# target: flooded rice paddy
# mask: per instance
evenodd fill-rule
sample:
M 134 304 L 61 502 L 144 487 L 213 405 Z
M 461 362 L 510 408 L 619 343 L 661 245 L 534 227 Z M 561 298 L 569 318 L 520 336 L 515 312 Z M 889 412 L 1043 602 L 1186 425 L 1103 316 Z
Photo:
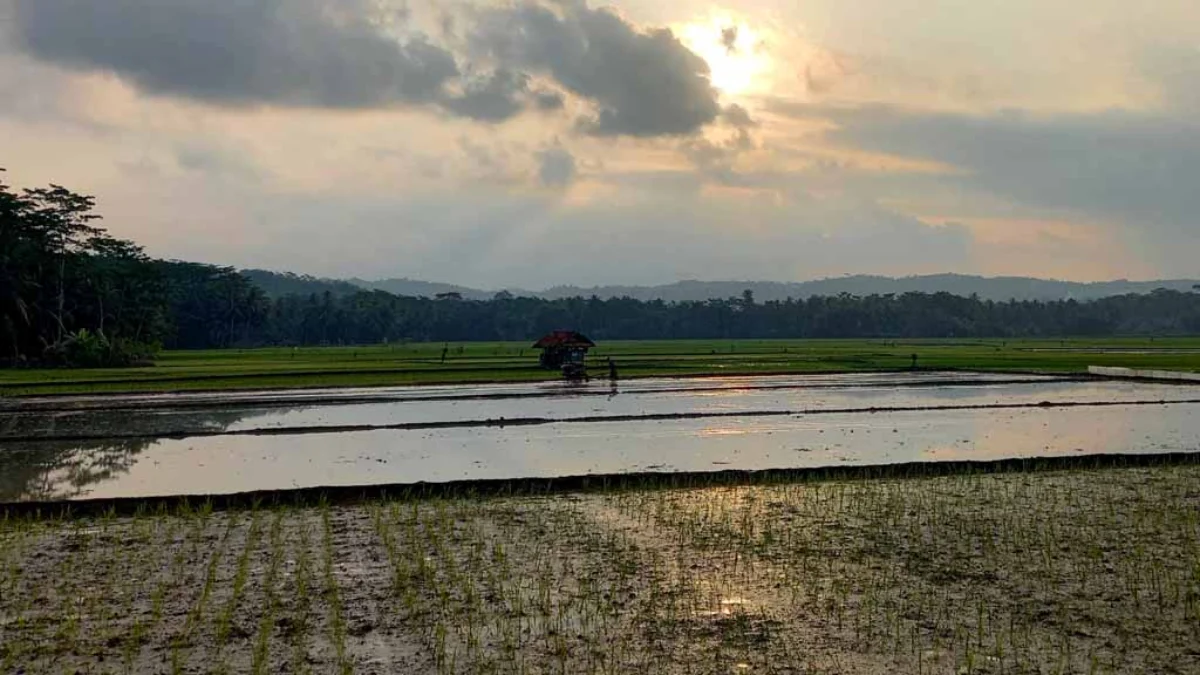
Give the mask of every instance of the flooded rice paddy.
M 233 493 L 251 490 L 664 471 L 748 470 L 1107 453 L 1187 452 L 1200 449 L 1200 386 L 1028 376 L 923 373 L 639 380 L 612 385 L 608 382 L 487 385 L 27 399 L 0 409 L 0 501 Z

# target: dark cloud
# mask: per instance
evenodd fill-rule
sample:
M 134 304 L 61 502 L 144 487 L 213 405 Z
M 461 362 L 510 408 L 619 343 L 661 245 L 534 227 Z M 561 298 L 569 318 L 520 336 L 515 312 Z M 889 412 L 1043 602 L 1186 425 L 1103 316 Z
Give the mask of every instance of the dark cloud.
M 721 29 L 720 38 L 720 42 L 728 54 L 734 54 L 737 50 L 737 44 L 739 29 L 735 24 Z
M 560 110 L 564 107 L 565 103 L 563 96 L 559 93 L 554 91 L 542 90 L 534 93 L 534 101 L 536 106 L 539 110 L 548 111 Z
M 548 187 L 564 187 L 573 181 L 576 173 L 576 163 L 573 155 L 563 147 L 555 146 L 542 151 L 538 153 L 539 167 L 539 178 L 542 184 Z
M 1195 268 L 1194 252 L 1200 243 L 1200 192 L 1194 188 L 1194 177 L 1200 174 L 1200 123 L 1192 116 L 1113 111 L 1089 114 L 1036 115 L 1018 112 L 1002 112 L 986 115 L 906 111 L 889 107 L 840 108 L 784 105 L 777 102 L 773 110 L 803 117 L 829 119 L 839 127 L 828 138 L 843 146 L 944 163 L 960 171 L 932 179 L 968 194 L 991 194 L 1026 210 L 1052 217 L 1081 218 L 1115 227 L 1130 246 L 1172 274 Z
M 1071 209 L 1132 219 L 1192 226 L 1200 223 L 1200 193 L 1183 177 L 1200 175 L 1200 121 L 1117 112 L 1043 117 L 1017 113 L 1003 113 L 983 116 L 907 113 L 886 107 L 831 112 L 840 127 L 831 138 L 861 148 L 939 161 L 967 170 L 955 180 L 1046 207 Z
M 531 108 L 544 112 L 553 112 L 563 109 L 565 102 L 561 93 L 552 90 L 530 87 L 530 78 L 527 74 L 500 68 L 487 75 L 468 80 L 461 94 L 447 96 L 441 103 L 444 108 L 457 115 L 485 122 L 500 122 L 511 118 Z
M 479 13 L 483 23 L 473 34 L 482 63 L 499 66 L 479 76 L 462 75 L 454 54 L 420 34 L 400 39 L 384 27 L 407 21 L 405 12 L 379 15 L 370 0 L 15 0 L 11 30 L 20 49 L 41 62 L 82 70 L 111 72 L 148 92 L 189 98 L 222 105 L 272 105 L 341 108 L 372 108 L 396 105 L 434 105 L 452 114 L 486 122 L 504 121 L 530 108 L 552 112 L 565 107 L 562 92 L 531 87 L 528 69 L 555 79 L 562 88 L 596 104 L 596 115 L 579 123 L 590 134 L 644 136 L 685 134 L 713 121 L 720 112 L 705 62 L 687 49 L 667 30 L 641 31 L 611 11 L 590 9 L 582 0 L 564 0 L 551 6 L 530 2 Z M 442 30 L 451 36 L 463 29 L 443 20 Z
M 758 127 L 758 123 L 752 119 L 748 111 L 740 105 L 736 104 L 731 104 L 722 111 L 722 118 L 730 125 L 739 129 L 745 129 Z
M 685 47 L 668 29 L 642 31 L 608 9 L 592 9 L 580 0 L 564 0 L 552 7 L 530 2 L 484 13 L 474 40 L 475 47 L 510 67 L 546 72 L 570 92 L 594 102 L 599 110 L 595 118 L 582 121 L 583 130 L 598 135 L 656 136 L 687 134 L 715 120 L 720 112 L 716 92 L 710 85 L 708 63 Z
M 425 103 L 440 99 L 445 84 L 459 73 L 453 55 L 419 36 L 402 43 L 385 34 L 370 18 L 366 5 L 359 0 L 108 0 L 15 0 L 14 31 L 25 51 L 42 60 L 74 68 L 111 71 L 150 92 L 183 96 L 223 104 L 263 103 L 354 108 L 401 103 Z
M 505 120 L 519 114 L 526 106 L 525 99 L 528 89 L 529 78 L 526 74 L 500 69 L 485 77 L 468 82 L 461 95 L 449 97 L 444 103 L 445 107 L 456 114 L 476 120 L 493 122 Z

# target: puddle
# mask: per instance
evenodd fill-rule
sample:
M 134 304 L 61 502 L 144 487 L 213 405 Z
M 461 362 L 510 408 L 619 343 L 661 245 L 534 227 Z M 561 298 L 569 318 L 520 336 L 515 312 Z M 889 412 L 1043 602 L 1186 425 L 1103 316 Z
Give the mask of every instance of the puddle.
M 1104 453 L 1150 453 L 1200 450 L 1200 405 L 1187 403 L 1143 404 L 1148 401 L 1200 400 L 1200 387 L 1122 382 L 1066 382 L 1054 380 L 897 388 L 882 376 L 839 376 L 795 383 L 796 378 L 729 378 L 698 392 L 694 382 L 662 381 L 639 383 L 614 395 L 373 403 L 203 410 L 95 411 L 0 414 L 0 501 L 224 493 L 319 486 L 537 477 L 625 472 L 787 468 Z M 414 430 L 376 430 L 333 433 L 154 438 L 156 434 L 239 431 L 306 426 L 472 420 L 533 415 L 568 420 L 577 417 L 710 412 L 726 416 L 608 422 L 567 421 L 527 426 L 459 426 Z M 979 409 L 836 412 L 807 415 L 754 416 L 743 414 L 763 410 L 823 410 L 980 405 L 1038 405 L 1043 402 L 1105 404 L 1101 407 Z M 146 434 L 147 438 L 13 441 L 14 434 L 128 433 L 131 429 Z M 507 391 L 524 391 L 549 385 L 523 385 Z M 441 386 L 460 397 L 469 390 Z

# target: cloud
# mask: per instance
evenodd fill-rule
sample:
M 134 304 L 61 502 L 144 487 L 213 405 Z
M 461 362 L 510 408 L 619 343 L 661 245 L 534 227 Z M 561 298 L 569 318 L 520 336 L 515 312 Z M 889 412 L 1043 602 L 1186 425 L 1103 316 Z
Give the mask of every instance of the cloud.
M 756 149 L 757 144 L 750 134 L 751 130 L 759 127 L 759 123 L 751 118 L 747 110 L 738 104 L 731 104 L 722 111 L 721 118 L 735 133 L 717 141 L 698 134 L 684 139 L 679 145 L 679 150 L 693 165 L 703 178 L 728 186 L 762 186 L 769 182 L 778 183 L 774 176 L 764 181 L 765 176 L 742 173 L 735 170 L 738 159 L 743 153 Z
M 174 159 L 178 167 L 186 171 L 201 173 L 212 179 L 224 178 L 249 183 L 258 183 L 262 178 L 258 169 L 247 161 L 245 157 L 231 149 L 219 145 L 207 144 L 192 141 L 179 144 L 174 150 Z M 152 168 L 152 164 L 144 158 L 140 161 L 145 168 Z
M 608 9 L 591 9 L 581 0 L 570 0 L 549 6 L 531 1 L 468 15 L 483 22 L 469 38 L 484 70 L 460 69 L 458 57 L 423 33 L 407 30 L 408 14 L 402 11 L 384 21 L 371 0 L 62 0 L 15 0 L 11 30 L 17 46 L 37 61 L 84 72 L 111 72 L 144 92 L 185 98 L 223 106 L 264 105 L 366 110 L 397 105 L 435 107 L 457 116 L 484 122 L 503 122 L 531 109 L 551 113 L 566 107 L 562 92 L 532 85 L 531 70 L 546 76 L 567 91 L 594 104 L 595 114 L 580 121 L 580 128 L 591 134 L 645 136 L 687 134 L 714 120 L 720 112 L 706 62 L 685 48 L 668 29 L 643 31 Z
M 721 29 L 720 36 L 720 42 L 728 54 L 733 54 L 738 50 L 737 45 L 739 30 L 737 25 L 732 25 Z
M 596 104 L 597 114 L 580 124 L 586 132 L 597 135 L 659 136 L 688 134 L 714 121 L 720 112 L 716 91 L 710 85 L 708 64 L 689 50 L 667 28 L 642 31 L 609 9 L 591 9 L 581 0 L 563 0 L 552 7 L 532 2 L 522 2 L 514 6 L 484 12 L 473 40 L 474 48 L 511 67 L 544 72 L 569 91 Z
M 731 104 L 722 111 L 722 116 L 725 122 L 738 129 L 744 129 L 753 128 L 759 126 L 757 122 L 752 119 L 748 111 L 740 105 L 736 104 Z
M 564 97 L 559 92 L 543 90 L 534 92 L 533 96 L 535 105 L 539 110 L 548 111 L 553 111 L 562 109 L 565 104 Z
M 825 138 L 843 148 L 938 162 L 959 169 L 951 174 L 922 177 L 919 181 L 976 195 L 993 195 L 1023 212 L 1086 221 L 1118 231 L 1134 255 L 1150 260 L 1166 273 L 1186 274 L 1194 269 L 1194 249 L 1200 245 L 1200 192 L 1194 189 L 1191 178 L 1200 174 L 1200 123 L 1191 116 L 1125 111 L 1039 115 L 1010 111 L 978 115 L 907 110 L 886 106 L 843 108 L 783 105 L 776 102 L 772 110 L 800 117 L 829 119 L 838 127 Z M 929 186 L 914 188 L 914 194 L 928 191 Z M 914 180 L 899 174 L 897 180 Z
M 499 68 L 488 75 L 471 80 L 465 85 L 460 95 L 447 97 L 442 103 L 445 108 L 458 115 L 479 121 L 500 122 L 518 115 L 531 107 L 541 112 L 554 112 L 562 109 L 565 104 L 563 96 L 555 91 L 531 88 L 528 74 Z
M 822 49 L 816 51 L 804 66 L 803 79 L 807 93 L 817 95 L 828 94 L 841 82 L 854 72 L 849 59 L 832 51 Z
M 574 180 L 576 172 L 576 164 L 574 156 L 567 150 L 557 145 L 537 153 L 537 158 L 539 162 L 539 179 L 544 186 L 551 187 L 564 187 L 568 185 Z
M 444 85 L 459 74 L 454 56 L 420 34 L 399 42 L 371 20 L 365 0 L 221 0 L 15 0 L 14 31 L 19 44 L 37 59 L 76 69 L 110 71 L 148 92 L 179 96 L 225 105 L 266 104 L 344 108 L 367 108 L 399 103 L 430 103 L 442 98 Z
M 1162 92 L 1163 102 L 1171 109 L 1187 114 L 1200 114 L 1200 45 L 1190 45 L 1171 44 L 1167 45 L 1156 45 L 1149 50 L 1143 61 L 1143 70 L 1146 76 L 1158 84 Z
M 462 95 L 447 99 L 444 105 L 456 114 L 476 120 L 493 122 L 506 120 L 520 113 L 525 107 L 524 97 L 528 92 L 529 77 L 524 74 L 503 69 L 499 69 L 484 78 L 475 80 L 467 84 Z
M 1200 195 L 1184 177 L 1200 175 L 1200 123 L 1192 120 L 1122 112 L 1040 116 L 1012 112 L 978 116 L 944 113 L 906 112 L 890 108 L 863 108 L 828 112 L 840 127 L 829 138 L 855 147 L 942 162 L 967 170 L 955 179 L 1032 204 L 1139 220 L 1192 225 L 1200 219 Z

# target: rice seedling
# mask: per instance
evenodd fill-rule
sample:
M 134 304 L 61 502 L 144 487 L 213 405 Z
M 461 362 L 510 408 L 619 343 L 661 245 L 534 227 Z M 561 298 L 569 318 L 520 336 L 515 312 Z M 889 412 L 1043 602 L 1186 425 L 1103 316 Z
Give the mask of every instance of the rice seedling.
M 216 618 L 215 629 L 215 638 L 217 653 L 221 655 L 228 641 L 234 613 L 242 599 L 249 573 L 250 558 L 259 544 L 261 522 L 259 510 L 255 509 L 252 513 L 249 531 L 244 541 L 242 550 L 237 559 L 236 570 L 232 583 L 232 592 Z
M 311 594 L 313 586 L 311 566 L 310 532 L 308 519 L 302 516 L 297 518 L 296 539 L 293 545 L 295 553 L 295 588 L 294 601 L 290 617 L 290 625 L 292 642 L 291 647 L 291 670 L 299 675 L 309 672 L 307 643 L 309 618 L 312 604 Z
M 278 602 L 276 582 L 282 562 L 283 547 L 282 530 L 284 511 L 278 510 L 273 517 L 269 535 L 270 557 L 264 583 L 265 593 L 263 614 L 259 621 L 254 645 L 251 668 L 253 675 L 261 675 L 267 672 L 270 641 L 278 613 Z
M 407 654 L 403 672 L 470 673 L 779 672 L 1054 673 L 1189 672 L 1200 668 L 1194 648 L 1200 634 L 1200 467 L 1159 468 L 846 481 L 806 481 L 734 487 L 698 485 L 553 496 L 421 496 L 350 506 L 319 505 L 218 513 L 202 504 L 122 516 L 0 519 L 0 671 L 90 670 L 158 671 L 347 672 L 382 668 L 395 653 Z
M 328 607 L 331 639 L 336 651 L 337 669 L 341 675 L 347 675 L 352 672 L 352 666 L 349 660 L 346 648 L 346 628 L 340 591 L 334 570 L 334 561 L 333 532 L 330 511 L 328 505 L 321 505 L 321 518 L 323 530 L 322 550 L 323 556 L 323 572 L 326 602 Z
M 235 512 L 226 518 L 226 527 L 217 544 L 210 554 L 198 595 L 180 630 L 170 642 L 170 667 L 173 675 L 177 675 L 184 671 L 184 650 L 189 646 L 194 633 L 202 623 L 210 599 L 216 584 L 217 575 L 229 542 L 240 519 Z M 207 522 L 207 516 L 201 515 L 201 524 Z

